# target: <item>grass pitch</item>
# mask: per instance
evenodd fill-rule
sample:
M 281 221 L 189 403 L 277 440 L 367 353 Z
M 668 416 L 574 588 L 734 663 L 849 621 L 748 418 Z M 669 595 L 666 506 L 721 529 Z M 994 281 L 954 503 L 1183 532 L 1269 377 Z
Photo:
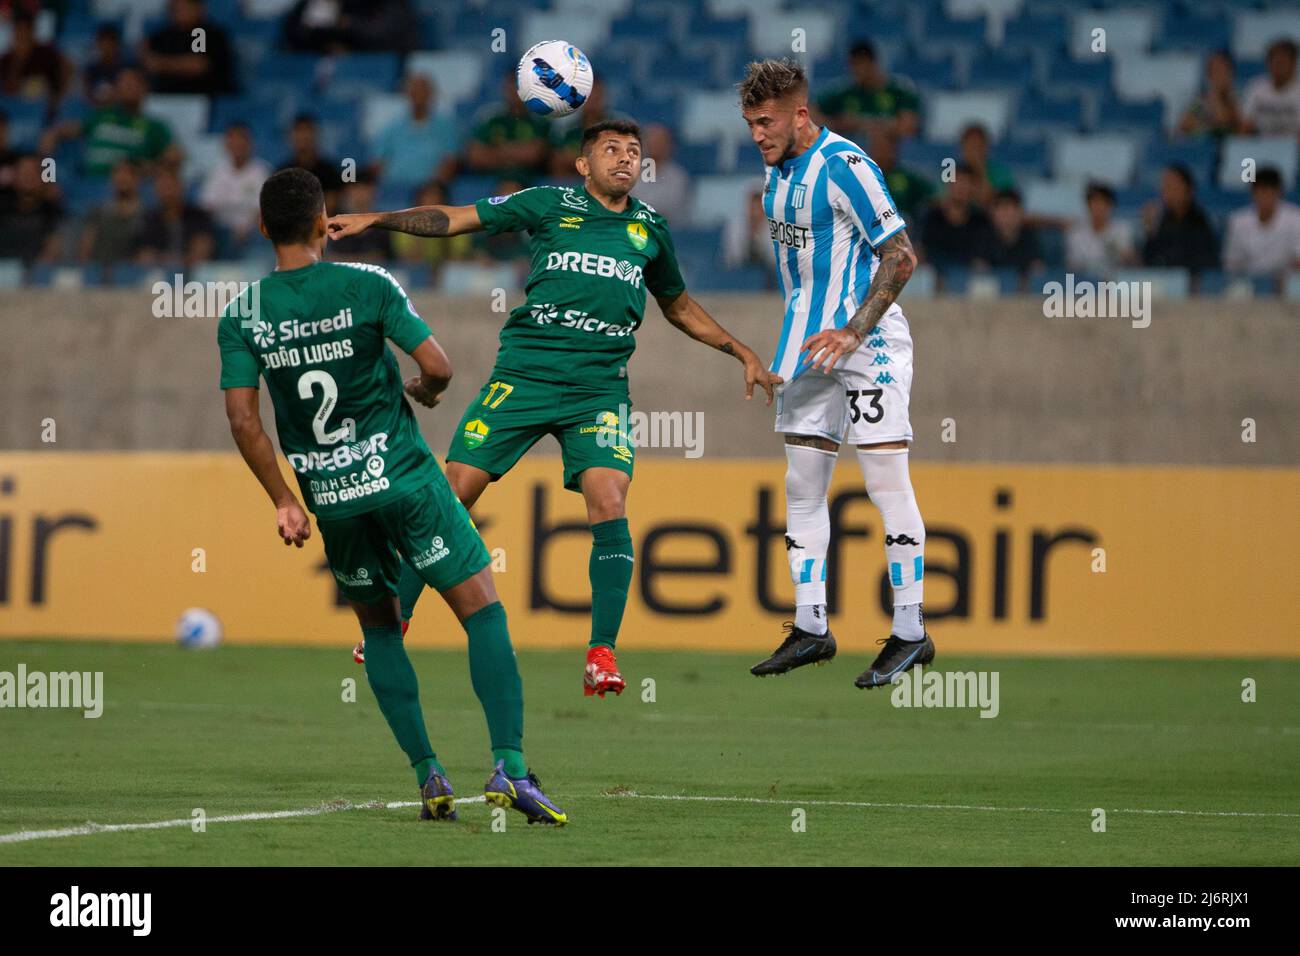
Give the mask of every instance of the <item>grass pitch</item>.
M 889 691 L 858 692 L 851 683 L 869 657 L 845 650 L 828 666 L 761 680 L 748 675 L 749 656 L 620 650 L 620 662 L 630 687 L 621 699 L 581 697 L 581 652 L 523 652 L 528 760 L 573 822 L 562 830 L 529 827 L 513 812 L 499 833 L 484 803 L 462 803 L 456 824 L 419 823 L 415 807 L 365 808 L 365 804 L 417 800 L 413 779 L 347 649 L 224 647 L 212 652 L 186 652 L 162 645 L 0 641 L 0 670 L 103 671 L 106 705 L 99 720 L 68 710 L 0 710 L 0 865 L 179 865 L 874 864 L 1293 865 L 1300 861 L 1300 693 L 1300 661 L 1239 661 L 957 658 L 940 648 L 935 670 L 998 670 L 1001 713 L 982 720 L 976 710 L 894 708 Z M 475 797 L 489 770 L 486 732 L 461 652 L 413 651 L 432 740 L 460 796 Z M 7 842 L 17 832 L 189 819 L 198 807 L 210 818 L 205 833 L 186 825 Z M 317 815 L 218 823 L 217 816 L 323 809 Z M 1258 703 L 1241 701 L 1241 682 L 1256 680 Z M 357 680 L 355 704 L 342 700 L 346 678 Z M 1094 808 L 1106 809 L 1105 832 L 1093 832 Z M 644 678 L 653 679 L 654 703 L 642 700 Z

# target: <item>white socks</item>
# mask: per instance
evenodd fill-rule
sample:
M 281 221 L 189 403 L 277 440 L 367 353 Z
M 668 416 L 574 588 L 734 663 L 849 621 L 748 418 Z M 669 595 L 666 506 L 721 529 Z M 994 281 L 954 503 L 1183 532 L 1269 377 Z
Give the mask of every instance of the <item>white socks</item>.
M 787 519 L 786 546 L 796 598 L 796 627 L 818 636 L 827 632 L 826 608 L 826 557 L 829 544 L 830 530 L 827 494 L 837 459 L 836 453 L 805 446 L 786 444 L 787 467 L 786 480 Z
M 923 558 L 925 530 L 910 481 L 907 449 L 858 449 L 858 455 L 868 494 L 881 513 L 885 532 L 885 549 L 890 578 L 894 591 L 894 615 L 892 633 L 904 640 L 918 641 L 924 638 L 924 626 L 920 608 L 923 594 Z

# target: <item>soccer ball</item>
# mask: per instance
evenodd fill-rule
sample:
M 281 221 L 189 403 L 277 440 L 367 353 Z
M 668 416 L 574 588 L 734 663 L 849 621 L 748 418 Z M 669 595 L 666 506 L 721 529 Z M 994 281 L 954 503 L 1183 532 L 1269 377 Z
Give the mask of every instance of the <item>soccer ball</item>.
M 564 41 L 552 40 L 536 44 L 523 55 L 517 67 L 517 93 L 529 110 L 536 114 L 551 117 L 566 115 L 581 107 L 591 91 L 594 76 L 589 60 L 578 48 Z
M 221 623 L 212 612 L 201 608 L 191 608 L 184 611 L 176 624 L 175 635 L 178 644 L 184 648 L 213 648 L 219 644 L 223 635 Z

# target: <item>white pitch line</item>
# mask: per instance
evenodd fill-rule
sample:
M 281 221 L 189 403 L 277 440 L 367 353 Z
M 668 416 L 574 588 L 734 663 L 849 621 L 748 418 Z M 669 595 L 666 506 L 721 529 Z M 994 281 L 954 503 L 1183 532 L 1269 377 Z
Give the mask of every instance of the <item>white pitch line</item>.
M 82 826 L 48 830 L 22 831 L 0 835 L 0 844 L 72 837 L 105 833 L 166 829 L 192 826 L 195 817 L 156 821 L 119 824 L 105 824 L 88 823 Z M 308 817 L 354 810 L 415 808 L 420 802 L 391 802 L 375 801 L 362 804 L 344 802 L 300 809 L 206 817 L 205 824 L 248 822 Z M 456 804 L 485 802 L 483 796 L 456 798 Z
M 790 806 L 810 805 L 875 809 L 899 809 L 1072 814 L 1089 813 L 1092 809 L 1078 809 L 976 805 L 893 803 L 877 802 L 839 801 L 791 798 L 782 800 L 766 798 L 727 796 L 642 794 L 633 792 L 603 794 L 607 797 L 671 801 L 737 803 Z M 1119 814 L 1170 815 L 1224 817 L 1300 818 L 1300 813 L 1280 812 L 1214 811 L 1163 809 L 1140 809 L 1120 808 L 1107 811 Z

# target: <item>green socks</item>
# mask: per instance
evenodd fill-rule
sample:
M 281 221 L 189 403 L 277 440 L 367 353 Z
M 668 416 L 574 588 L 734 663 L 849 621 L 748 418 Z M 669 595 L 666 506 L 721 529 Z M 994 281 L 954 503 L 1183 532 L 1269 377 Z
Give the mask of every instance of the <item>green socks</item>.
M 426 587 L 426 581 L 404 560 L 401 564 L 398 586 L 398 593 L 400 605 L 400 616 L 403 621 L 409 620 L 412 616 L 415 605 Z
M 515 778 L 526 776 L 527 770 L 522 751 L 523 717 L 523 690 L 516 657 L 510 640 L 505 610 L 498 601 L 482 608 L 461 622 L 467 633 L 471 682 L 487 720 L 494 761 L 504 760 L 507 775 Z
M 381 710 L 399 745 L 406 754 L 416 772 L 418 784 L 423 785 L 430 765 L 442 772 L 428 738 L 420 704 L 417 677 L 405 651 L 399 626 L 386 627 L 362 627 L 365 643 L 365 667 L 367 678 Z
M 614 648 L 624 612 L 633 571 L 633 545 L 626 518 L 618 518 L 591 525 L 593 544 L 589 564 L 589 574 L 592 591 L 592 616 L 590 646 L 603 645 Z

